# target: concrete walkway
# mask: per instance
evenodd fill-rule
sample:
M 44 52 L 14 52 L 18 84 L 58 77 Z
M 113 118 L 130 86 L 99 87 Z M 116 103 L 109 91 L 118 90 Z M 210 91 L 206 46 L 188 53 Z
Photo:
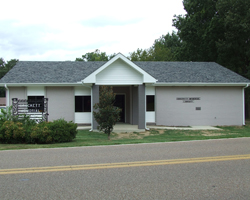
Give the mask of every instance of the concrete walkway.
M 175 127 L 159 126 L 147 126 L 148 128 L 153 129 L 163 129 L 178 130 L 221 130 L 221 129 L 216 127 L 210 126 L 198 126 L 182 127 Z
M 209 126 L 198 126 L 182 127 L 178 127 L 160 126 L 147 126 L 147 128 L 152 129 L 161 129 L 178 130 L 220 130 L 220 129 L 215 127 Z M 138 129 L 138 126 L 136 125 L 126 124 L 122 123 L 120 124 L 116 124 L 114 128 L 113 132 L 117 133 L 126 132 L 143 132 L 146 130 L 144 129 Z M 91 128 L 91 126 L 78 126 L 77 130 L 90 130 Z

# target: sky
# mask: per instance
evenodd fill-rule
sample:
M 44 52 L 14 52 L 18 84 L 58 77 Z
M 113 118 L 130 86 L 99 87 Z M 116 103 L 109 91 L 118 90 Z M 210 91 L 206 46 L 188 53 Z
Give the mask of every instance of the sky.
M 41 1 L 27 0 L 8 0 L 1 2 L 0 21 L 0 56 L 6 61 L 13 59 L 18 59 L 24 61 L 73 61 L 77 58 L 89 52 L 93 52 L 97 49 L 108 54 L 121 53 L 127 56 L 132 52 L 138 49 L 146 49 L 152 46 L 155 40 L 166 34 L 177 30 L 172 25 L 172 20 L 174 15 L 184 15 L 185 11 L 181 0 L 128 0 L 124 1 L 114 0 L 46 0 Z

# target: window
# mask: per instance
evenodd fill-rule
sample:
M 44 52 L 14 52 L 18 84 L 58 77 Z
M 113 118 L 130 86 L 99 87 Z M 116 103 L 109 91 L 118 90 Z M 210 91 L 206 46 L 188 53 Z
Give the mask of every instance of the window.
M 44 112 L 44 96 L 28 96 L 28 112 Z
M 155 96 L 153 95 L 147 95 L 146 98 L 146 111 L 155 111 Z
M 91 112 L 91 96 L 75 96 L 75 112 Z

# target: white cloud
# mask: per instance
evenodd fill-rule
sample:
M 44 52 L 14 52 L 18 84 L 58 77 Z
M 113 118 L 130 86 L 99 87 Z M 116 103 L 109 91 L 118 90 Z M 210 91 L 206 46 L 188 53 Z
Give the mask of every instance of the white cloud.
M 173 30 L 172 24 L 173 14 L 185 14 L 182 4 L 182 0 L 177 0 L 173 1 L 167 0 L 162 0 L 146 1 L 138 0 L 116 1 L 112 0 L 80 1 L 74 0 L 68 1 L 46 0 L 42 1 L 20 0 L 11 0 L 0 3 L 6 9 L 2 9 L 0 15 L 0 49 L 1 55 L 6 61 L 15 58 L 22 60 L 74 60 L 84 54 L 99 49 L 109 54 L 121 52 L 125 55 L 139 48 L 149 48 L 157 38 Z

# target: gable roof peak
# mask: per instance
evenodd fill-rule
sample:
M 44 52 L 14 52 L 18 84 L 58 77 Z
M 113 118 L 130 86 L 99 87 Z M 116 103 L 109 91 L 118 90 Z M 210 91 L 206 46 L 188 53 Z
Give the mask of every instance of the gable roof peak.
M 95 83 L 96 81 L 96 75 L 100 73 L 100 72 L 104 70 L 119 59 L 120 59 L 136 71 L 143 75 L 143 83 L 155 83 L 157 80 L 152 76 L 140 67 L 123 55 L 124 54 L 119 53 L 111 59 L 105 63 L 98 69 L 91 74 L 89 76 L 82 80 L 83 83 Z

